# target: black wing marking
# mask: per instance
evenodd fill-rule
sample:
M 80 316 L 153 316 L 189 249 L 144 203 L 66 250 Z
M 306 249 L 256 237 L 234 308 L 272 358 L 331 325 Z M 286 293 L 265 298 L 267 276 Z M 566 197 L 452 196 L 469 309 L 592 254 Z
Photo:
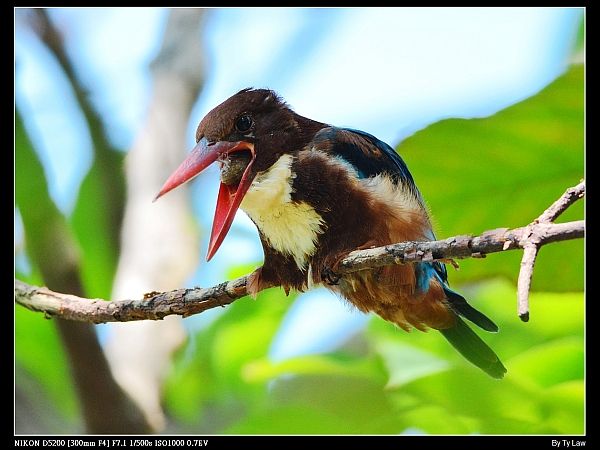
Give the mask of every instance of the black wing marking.
M 327 127 L 319 131 L 315 136 L 311 144 L 314 149 L 326 152 L 342 158 L 353 166 L 361 178 L 367 178 L 382 174 L 388 174 L 396 184 L 400 182 L 408 186 L 416 195 L 420 197 L 413 178 L 407 166 L 400 156 L 392 147 L 368 133 L 358 130 L 345 128 Z

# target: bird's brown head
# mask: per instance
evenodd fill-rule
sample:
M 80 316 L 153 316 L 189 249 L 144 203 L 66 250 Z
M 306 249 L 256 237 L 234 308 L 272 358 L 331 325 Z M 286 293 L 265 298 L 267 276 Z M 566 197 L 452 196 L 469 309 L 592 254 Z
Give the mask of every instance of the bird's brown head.
M 209 261 L 221 244 L 230 227 L 236 212 L 257 174 L 270 168 L 283 154 L 298 152 L 324 124 L 312 121 L 296 114 L 272 90 L 247 88 L 237 93 L 210 111 L 201 121 L 196 132 L 196 145 L 188 156 L 167 180 L 158 194 L 156 199 L 193 178 L 214 162 L 218 162 L 221 170 L 221 180 L 207 257 Z

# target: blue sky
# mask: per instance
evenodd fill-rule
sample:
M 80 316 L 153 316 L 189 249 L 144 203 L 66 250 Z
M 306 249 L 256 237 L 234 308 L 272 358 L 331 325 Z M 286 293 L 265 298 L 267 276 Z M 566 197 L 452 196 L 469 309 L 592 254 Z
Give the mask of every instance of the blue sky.
M 363 129 L 394 145 L 418 130 L 444 117 L 484 117 L 535 93 L 564 71 L 572 50 L 582 9 L 566 8 L 230 8 L 209 10 L 202 38 L 205 46 L 207 67 L 206 82 L 189 120 L 188 143 L 192 146 L 195 127 L 206 112 L 240 89 L 249 86 L 271 88 L 279 92 L 298 113 L 327 123 Z M 65 31 L 67 49 L 109 129 L 112 141 L 126 152 L 143 121 L 149 98 L 150 78 L 147 66 L 158 50 L 168 10 L 159 8 L 60 8 L 51 11 L 52 20 Z M 17 9 L 15 41 L 15 95 L 47 174 L 51 195 L 67 215 L 73 207 L 77 189 L 91 162 L 91 141 L 68 86 L 48 52 L 23 26 Z M 282 327 L 281 338 L 273 345 L 273 358 L 334 347 L 363 325 L 365 318 L 321 289 L 304 295 L 291 308 Z M 258 235 L 249 219 L 240 211 L 230 233 L 214 259 L 191 278 L 190 284 L 210 285 L 224 279 L 224 270 L 232 261 L 260 263 L 262 256 Z M 216 169 L 193 182 L 195 209 L 202 229 L 210 229 L 216 196 Z M 202 254 L 206 253 L 207 235 L 202 244 Z M 20 240 L 17 223 L 15 240 Z

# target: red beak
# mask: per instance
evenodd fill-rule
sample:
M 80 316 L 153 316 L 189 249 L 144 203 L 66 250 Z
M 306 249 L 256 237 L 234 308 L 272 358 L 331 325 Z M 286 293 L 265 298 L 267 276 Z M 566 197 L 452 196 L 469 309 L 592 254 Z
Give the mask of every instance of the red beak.
M 237 210 L 252 181 L 250 177 L 250 170 L 255 160 L 254 144 L 243 141 L 233 142 L 221 141 L 209 144 L 206 138 L 202 138 L 193 149 L 191 153 L 171 175 L 167 180 L 154 200 L 193 178 L 214 162 L 221 157 L 238 151 L 249 150 L 252 156 L 248 165 L 245 169 L 238 186 L 220 184 L 219 191 L 207 256 L 207 262 L 211 259 L 217 251 L 230 228 Z

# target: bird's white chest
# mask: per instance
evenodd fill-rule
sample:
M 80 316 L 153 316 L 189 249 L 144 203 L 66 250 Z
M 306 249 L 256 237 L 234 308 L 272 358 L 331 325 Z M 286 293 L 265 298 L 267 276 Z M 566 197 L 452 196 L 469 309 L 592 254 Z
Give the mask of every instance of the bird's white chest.
M 284 154 L 270 169 L 257 175 L 241 203 L 241 207 L 255 223 L 270 246 L 280 253 L 293 258 L 300 269 L 305 271 L 308 257 L 315 253 L 318 237 L 323 231 L 324 223 L 321 216 L 308 204 L 304 202 L 293 202 L 291 198 L 293 177 L 291 167 L 293 156 Z

